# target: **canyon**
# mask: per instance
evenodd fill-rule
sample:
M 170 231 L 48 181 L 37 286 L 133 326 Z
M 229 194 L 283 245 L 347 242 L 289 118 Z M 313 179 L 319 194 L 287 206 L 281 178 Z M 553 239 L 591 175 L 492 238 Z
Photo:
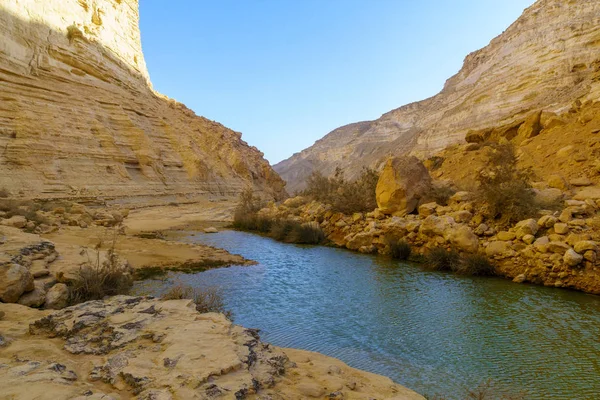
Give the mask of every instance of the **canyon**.
M 274 168 L 288 184 L 287 188 L 290 193 L 303 189 L 305 180 L 312 171 L 320 171 L 325 175 L 331 175 L 339 166 L 348 178 L 355 178 L 363 167 L 380 169 L 389 155 L 412 154 L 424 160 L 449 146 L 464 143 L 468 131 L 490 129 L 501 126 L 514 125 L 518 128 L 533 112 L 566 113 L 575 101 L 584 103 L 590 100 L 597 100 L 600 95 L 600 59 L 597 54 L 600 43 L 600 3 L 592 0 L 571 1 L 557 0 L 540 0 L 524 11 L 521 17 L 486 47 L 467 56 L 461 70 L 446 82 L 442 91 L 434 97 L 398 108 L 382 115 L 379 119 L 352 124 L 336 129 L 308 148 L 277 164 Z

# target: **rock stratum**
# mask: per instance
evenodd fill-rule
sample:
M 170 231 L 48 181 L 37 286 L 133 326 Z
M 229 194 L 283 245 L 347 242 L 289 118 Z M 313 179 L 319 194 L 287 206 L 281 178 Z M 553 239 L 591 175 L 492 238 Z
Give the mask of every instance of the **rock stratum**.
M 314 169 L 327 175 L 333 173 L 336 167 L 341 167 L 348 177 L 354 177 L 363 166 L 380 168 L 388 155 L 410 154 L 425 158 L 450 145 L 464 142 L 467 134 L 471 131 L 523 123 L 535 110 L 560 114 L 568 111 L 574 101 L 598 100 L 600 93 L 600 2 L 593 0 L 540 0 L 524 11 L 521 17 L 486 47 L 467 56 L 461 70 L 447 81 L 442 91 L 434 97 L 390 111 L 377 120 L 348 125 L 334 130 L 312 146 L 275 165 L 275 170 L 287 181 L 290 192 L 303 188 L 303 182 Z
M 423 400 L 422 396 L 394 383 L 388 378 L 352 369 L 341 362 L 315 353 L 296 350 L 283 350 L 262 342 L 257 331 L 234 325 L 221 314 L 197 312 L 195 304 L 189 300 L 162 301 L 147 297 L 116 296 L 104 301 L 91 301 L 55 312 L 41 311 L 14 304 L 0 304 L 0 392 L 4 398 L 17 399 L 152 399 L 159 400 L 182 399 L 351 399 L 372 399 Z
M 276 199 L 284 193 L 284 184 L 258 150 L 241 140 L 241 134 L 195 114 L 183 105 L 153 91 L 141 47 L 137 0 L 3 0 L 0 4 L 0 185 L 14 196 L 45 198 L 102 198 L 154 203 L 176 202 L 183 199 L 189 201 L 207 194 L 235 194 L 248 185 Z

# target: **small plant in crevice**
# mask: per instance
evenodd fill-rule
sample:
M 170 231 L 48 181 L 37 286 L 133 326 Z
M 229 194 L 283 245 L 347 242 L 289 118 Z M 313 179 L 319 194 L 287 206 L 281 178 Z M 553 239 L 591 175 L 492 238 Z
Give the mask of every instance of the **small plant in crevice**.
M 177 284 L 169 289 L 168 291 L 161 296 L 161 300 L 171 300 L 188 299 L 193 300 L 196 305 L 196 310 L 200 313 L 208 313 L 212 312 L 224 314 L 229 320 L 233 320 L 233 314 L 231 310 L 226 309 L 222 293 L 220 289 L 215 287 L 199 288 L 194 288 L 190 286 L 181 284 Z

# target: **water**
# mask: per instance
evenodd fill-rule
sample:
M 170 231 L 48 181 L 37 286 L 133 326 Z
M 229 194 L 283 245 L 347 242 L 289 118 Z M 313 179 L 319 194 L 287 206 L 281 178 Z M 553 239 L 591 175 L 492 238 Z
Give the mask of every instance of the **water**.
M 239 232 L 225 231 L 217 234 L 188 236 L 184 240 L 217 246 L 260 262 L 257 266 L 218 269 L 192 275 L 173 274 L 168 285 L 176 281 L 198 286 L 222 286 L 228 307 L 234 311 L 236 323 L 249 327 L 260 328 L 262 339 L 278 346 L 311 350 L 338 358 L 354 367 L 388 376 L 398 383 L 424 394 L 443 394 L 452 399 L 464 399 L 465 387 L 473 388 L 490 378 L 498 388 L 525 393 L 526 399 L 600 399 L 600 297 L 557 289 L 515 284 L 497 278 L 466 278 L 443 273 L 427 272 L 417 267 L 382 258 L 357 254 L 342 250 L 322 247 L 306 247 L 279 243 L 267 238 Z M 154 287 L 141 282 L 137 289 Z

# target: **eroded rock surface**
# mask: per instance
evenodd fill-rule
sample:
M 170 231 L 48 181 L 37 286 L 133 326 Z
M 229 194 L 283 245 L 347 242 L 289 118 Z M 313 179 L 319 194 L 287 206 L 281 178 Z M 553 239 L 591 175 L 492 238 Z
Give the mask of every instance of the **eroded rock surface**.
M 108 300 L 88 302 L 53 313 L 38 311 L 16 305 L 0 304 L 6 315 L 0 322 L 0 335 L 6 343 L 0 352 L 0 393 L 14 399 L 98 398 L 107 399 L 253 399 L 293 399 L 322 398 L 338 392 L 339 398 L 356 399 L 382 398 L 424 399 L 417 394 L 394 383 L 389 379 L 351 369 L 340 362 L 314 353 L 290 350 L 291 360 L 282 350 L 260 341 L 257 331 L 234 325 L 220 314 L 199 314 L 190 300 L 162 301 L 146 297 L 117 296 Z
M 0 105 L 0 186 L 13 194 L 39 197 L 112 198 L 147 204 L 165 204 L 181 200 L 190 201 L 212 194 L 236 194 L 249 185 L 271 197 L 281 196 L 284 184 L 258 150 L 241 140 L 241 134 L 195 114 L 183 105 L 152 91 L 141 47 L 137 0 L 5 0 L 0 3 L 0 91 L 2 98 Z

